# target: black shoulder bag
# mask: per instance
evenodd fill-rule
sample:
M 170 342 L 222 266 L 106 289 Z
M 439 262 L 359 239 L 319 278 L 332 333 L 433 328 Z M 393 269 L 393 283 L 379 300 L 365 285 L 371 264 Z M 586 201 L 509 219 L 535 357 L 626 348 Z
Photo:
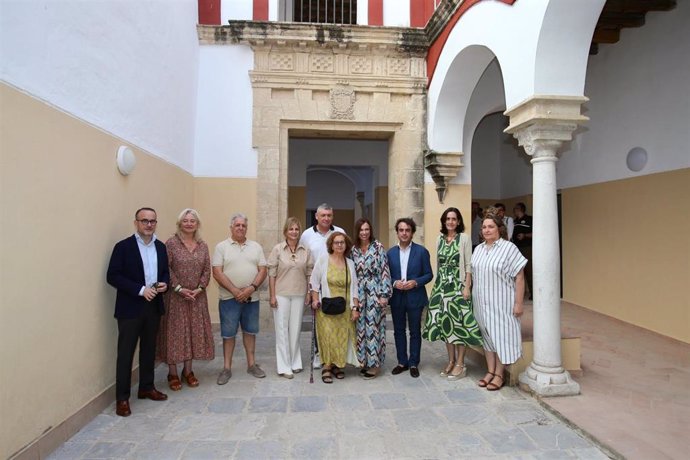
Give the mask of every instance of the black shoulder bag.
M 338 315 L 344 313 L 346 309 L 346 299 L 340 296 L 338 297 L 323 297 L 321 300 L 321 309 L 324 314 L 329 315 Z M 345 288 L 347 293 L 349 281 L 349 269 L 346 261 L 346 283 Z

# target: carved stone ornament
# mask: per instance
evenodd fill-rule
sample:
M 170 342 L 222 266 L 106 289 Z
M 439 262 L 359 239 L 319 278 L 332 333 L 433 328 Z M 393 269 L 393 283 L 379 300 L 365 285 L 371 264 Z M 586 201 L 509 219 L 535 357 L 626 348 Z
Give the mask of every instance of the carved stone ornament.
M 330 90 L 330 102 L 331 104 L 330 119 L 343 119 L 350 120 L 354 119 L 354 105 L 356 98 L 354 89 L 350 87 L 339 87 Z
M 461 160 L 462 152 L 437 152 L 433 150 L 426 150 L 424 153 L 425 167 L 436 184 L 436 190 L 439 198 L 439 202 L 443 204 L 445 197 L 449 181 L 456 177 L 460 169 L 463 165 Z

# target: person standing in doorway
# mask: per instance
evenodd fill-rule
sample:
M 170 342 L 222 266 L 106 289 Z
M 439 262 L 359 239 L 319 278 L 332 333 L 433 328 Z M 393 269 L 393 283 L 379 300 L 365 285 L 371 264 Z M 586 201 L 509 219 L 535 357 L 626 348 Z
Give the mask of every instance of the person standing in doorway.
M 399 243 L 388 251 L 388 261 L 392 282 L 393 292 L 390 303 L 394 327 L 394 334 L 398 364 L 392 371 L 392 375 L 397 375 L 409 369 L 411 376 L 415 378 L 420 376 L 419 367 L 421 348 L 421 321 L 423 309 L 429 303 L 425 285 L 432 280 L 433 274 L 428 250 L 422 246 L 412 242 L 413 237 L 416 230 L 416 224 L 412 218 L 401 218 L 396 221 L 395 228 Z M 409 327 L 409 355 L 408 348 L 407 331 Z
M 237 331 L 241 324 L 243 341 L 246 355 L 249 374 L 257 378 L 265 378 L 265 373 L 255 361 L 255 353 L 256 335 L 259 331 L 259 308 L 260 304 L 257 291 L 267 276 L 266 262 L 262 248 L 257 242 L 246 239 L 248 220 L 244 214 L 237 213 L 230 218 L 230 237 L 216 246 L 212 262 L 212 271 L 214 279 L 218 282 L 220 295 L 219 308 L 223 343 L 224 367 L 216 380 L 219 385 L 225 385 L 232 376 L 231 369 Z
M 532 270 L 532 216 L 526 215 L 526 205 L 522 202 L 518 202 L 513 209 L 515 217 L 515 223 L 512 241 L 517 247 L 520 252 L 527 260 L 527 264 L 524 270 L 525 279 L 529 292 L 529 300 L 533 299 Z
M 130 396 L 132 363 L 137 343 L 139 343 L 139 367 L 140 377 L 138 398 L 159 401 L 166 400 L 168 396 L 154 388 L 154 367 L 156 340 L 161 316 L 164 312 L 163 293 L 168 289 L 169 279 L 168 259 L 165 245 L 156 238 L 155 231 L 157 223 L 156 211 L 152 208 L 144 207 L 136 211 L 134 223 L 135 234 L 117 243 L 112 252 L 107 272 L 107 282 L 117 290 L 114 316 L 118 322 L 118 335 L 116 377 L 116 415 L 126 417 L 131 415 L 129 400 Z
M 501 218 L 505 225 L 507 233 L 507 238 L 509 241 L 512 239 L 514 228 L 514 221 L 512 217 L 506 216 L 506 206 L 502 203 L 497 203 L 493 206 L 497 211 L 499 217 Z
M 311 227 L 307 228 L 301 235 L 299 243 L 308 249 L 314 261 L 315 262 L 328 253 L 326 241 L 333 232 L 340 232 L 346 235 L 346 232 L 340 227 L 333 225 L 334 214 L 332 206 L 327 203 L 323 203 L 316 208 L 315 216 L 317 223 Z M 320 368 L 321 362 L 318 347 L 318 340 L 315 341 L 316 346 L 315 355 L 313 364 L 314 368 Z

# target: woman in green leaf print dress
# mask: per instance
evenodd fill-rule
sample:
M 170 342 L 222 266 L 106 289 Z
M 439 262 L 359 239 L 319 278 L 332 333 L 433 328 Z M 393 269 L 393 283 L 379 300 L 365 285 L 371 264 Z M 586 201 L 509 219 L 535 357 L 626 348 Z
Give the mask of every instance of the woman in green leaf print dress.
M 482 346 L 482 340 L 480 331 L 472 310 L 470 295 L 471 291 L 471 240 L 464 232 L 464 225 L 461 213 L 457 208 L 451 207 L 444 211 L 441 217 L 441 231 L 437 246 L 437 276 L 432 290 L 422 337 L 429 341 L 445 341 L 448 354 L 448 365 L 440 372 L 441 376 L 451 380 L 457 380 L 467 375 L 464 360 L 466 346 Z

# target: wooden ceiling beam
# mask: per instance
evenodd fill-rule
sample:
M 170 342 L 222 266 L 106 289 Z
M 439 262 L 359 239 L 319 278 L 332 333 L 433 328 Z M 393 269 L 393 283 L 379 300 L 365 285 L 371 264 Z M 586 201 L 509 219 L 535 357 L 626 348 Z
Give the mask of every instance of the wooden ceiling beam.
M 597 24 L 597 27 L 608 29 L 613 28 L 636 27 L 642 27 L 645 23 L 645 13 L 612 13 L 604 11 L 601 15 Z
M 603 12 L 613 12 L 624 13 L 628 12 L 635 13 L 645 13 L 649 11 L 668 11 L 676 7 L 676 0 L 608 0 L 603 8 Z
M 597 44 L 602 44 L 600 43 L 609 44 L 617 43 L 620 38 L 620 29 L 601 29 L 597 27 L 594 32 L 592 41 Z

